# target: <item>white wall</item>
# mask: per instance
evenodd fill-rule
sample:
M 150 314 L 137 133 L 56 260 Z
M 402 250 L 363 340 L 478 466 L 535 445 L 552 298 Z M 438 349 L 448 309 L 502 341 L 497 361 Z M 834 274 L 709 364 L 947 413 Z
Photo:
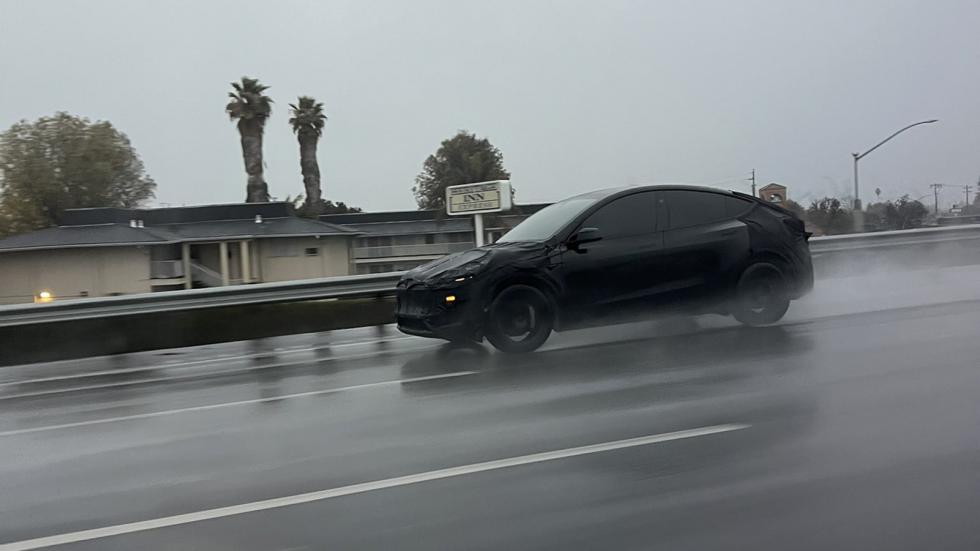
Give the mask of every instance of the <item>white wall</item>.
M 57 298 L 77 297 L 85 292 L 92 297 L 105 296 L 115 293 L 126 294 L 150 292 L 150 254 L 147 248 L 135 247 L 99 247 L 53 250 L 46 250 L 0 253 L 0 303 L 30 303 L 39 291 L 48 290 Z
M 273 238 L 256 240 L 262 281 L 266 282 L 316 278 L 323 277 L 353 274 L 350 255 L 350 237 L 339 237 L 303 238 Z M 306 255 L 306 249 L 316 249 L 317 255 Z

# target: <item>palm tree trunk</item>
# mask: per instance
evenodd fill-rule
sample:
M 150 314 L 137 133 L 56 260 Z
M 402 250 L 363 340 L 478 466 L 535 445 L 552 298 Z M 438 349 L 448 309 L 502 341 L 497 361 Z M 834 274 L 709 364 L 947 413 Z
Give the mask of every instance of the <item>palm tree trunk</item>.
M 321 200 L 320 173 L 316 153 L 318 141 L 318 136 L 313 132 L 301 131 L 297 134 L 300 147 L 300 158 L 301 168 L 306 196 L 306 209 L 312 213 L 315 209 L 319 208 Z
M 264 181 L 262 152 L 263 138 L 262 128 L 257 128 L 252 125 L 244 125 L 239 128 L 241 136 L 241 144 L 247 179 L 247 189 L 246 202 L 269 202 L 268 184 Z

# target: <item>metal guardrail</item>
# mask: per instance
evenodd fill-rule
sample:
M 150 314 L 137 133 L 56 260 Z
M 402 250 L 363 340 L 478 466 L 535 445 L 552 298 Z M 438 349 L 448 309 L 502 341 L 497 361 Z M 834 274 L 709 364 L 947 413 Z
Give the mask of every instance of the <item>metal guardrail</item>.
M 906 230 L 901 230 L 818 237 L 811 238 L 810 243 L 811 253 L 815 255 L 825 253 L 861 249 L 871 249 L 920 245 L 949 243 L 980 239 L 980 225 L 965 226 L 925 228 Z
M 41 304 L 0 306 L 0 327 L 125 315 L 141 314 L 256 304 L 344 298 L 366 298 L 391 296 L 402 272 L 335 277 L 316 279 L 149 293 L 75 300 L 67 300 Z
M 393 295 L 395 285 L 403 272 L 386 273 L 199 289 L 60 301 L 44 304 L 0 306 L 0 327 L 115 316 L 267 303 L 346 298 L 383 297 Z M 815 257 L 831 253 L 907 246 L 963 242 L 980 239 L 980 225 L 880 232 L 811 238 L 811 252 Z

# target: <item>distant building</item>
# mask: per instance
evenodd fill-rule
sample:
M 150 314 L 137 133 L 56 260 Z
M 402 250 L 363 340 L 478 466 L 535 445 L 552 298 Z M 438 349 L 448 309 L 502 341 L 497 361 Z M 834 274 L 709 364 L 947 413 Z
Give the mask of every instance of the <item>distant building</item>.
M 361 232 L 325 222 L 297 217 L 289 203 L 252 203 L 170 208 L 144 209 L 95 208 L 66 210 L 59 226 L 0 239 L 0 303 L 30 302 L 42 291 L 49 291 L 55 299 L 90 296 L 102 296 L 238 284 L 303 279 L 352 273 L 352 244 Z
M 775 183 L 771 183 L 765 186 L 764 186 L 758 190 L 758 197 L 766 201 L 776 203 L 785 203 L 787 200 L 787 187 Z
M 43 291 L 50 292 L 54 299 L 93 297 L 183 289 L 408 270 L 445 255 L 475 247 L 472 216 L 447 216 L 444 211 L 406 211 L 325 215 L 316 220 L 298 217 L 289 202 L 229 204 L 170 208 L 138 209 L 99 208 L 67 210 L 58 226 L 0 239 L 0 304 L 30 302 Z M 519 206 L 510 212 L 485 215 L 485 242 L 491 243 L 545 204 Z
M 450 253 L 465 251 L 475 246 L 474 228 L 471 216 L 449 216 L 442 210 L 413 210 L 370 213 L 359 213 L 324 215 L 320 216 L 321 221 L 342 226 L 362 233 L 355 241 L 353 251 L 354 273 L 361 274 L 408 270 Z M 485 215 L 485 243 L 493 243 L 514 226 L 548 204 L 517 205 L 511 212 Z
M 442 210 L 420 210 L 322 215 L 316 220 L 298 217 L 290 203 L 273 202 L 144 209 L 95 208 L 66 210 L 58 226 L 0 239 L 0 304 L 30 302 L 46 290 L 57 299 L 105 296 L 206 287 L 409 270 L 443 256 L 475 247 L 473 216 L 449 216 Z M 492 243 L 528 217 L 550 203 L 516 205 L 511 211 L 484 215 L 484 243 Z M 759 196 L 767 201 L 786 202 L 786 187 L 773 183 L 759 189 Z
M 443 211 L 441 219 L 436 211 L 398 211 L 394 212 L 337 214 L 320 216 L 321 221 L 342 226 L 361 233 L 355 240 L 352 250 L 353 273 L 362 274 L 407 270 L 450 253 L 467 250 L 475 246 L 473 225 L 471 217 L 447 217 Z

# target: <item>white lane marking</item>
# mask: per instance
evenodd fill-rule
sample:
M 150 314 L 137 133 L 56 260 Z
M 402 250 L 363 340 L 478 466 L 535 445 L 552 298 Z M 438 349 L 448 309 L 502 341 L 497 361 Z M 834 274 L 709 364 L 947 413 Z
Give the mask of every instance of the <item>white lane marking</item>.
M 343 343 L 332 345 L 326 344 L 313 347 L 278 349 L 235 356 L 230 354 L 225 354 L 203 359 L 184 362 L 177 360 L 167 360 L 159 365 L 151 365 L 98 371 L 21 380 L 0 382 L 0 387 L 18 385 L 33 384 L 94 377 L 126 374 L 163 369 L 178 368 L 213 363 L 219 363 L 260 357 L 266 355 L 282 355 L 359 346 L 385 344 L 405 340 L 415 340 L 417 337 L 405 336 L 369 341 L 362 341 Z
M 0 437 L 55 430 L 132 420 L 159 417 L 191 412 L 204 411 L 222 408 L 269 402 L 273 402 L 290 399 L 382 387 L 459 377 L 477 374 L 476 370 L 449 373 L 396 380 L 375 382 L 342 387 L 303 392 L 276 396 L 197 406 L 107 418 L 61 424 L 4 431 L 0 432 Z
M 92 540 L 215 519 L 318 501 L 401 486 L 501 469 L 615 450 L 722 433 L 749 428 L 744 424 L 725 424 L 678 431 L 507 458 L 356 484 L 335 488 L 182 514 L 136 522 L 0 544 L 0 551 L 24 551 L 46 547 Z
M 159 383 L 176 382 L 187 380 L 199 379 L 244 373 L 269 369 L 303 365 L 313 365 L 344 360 L 351 360 L 369 358 L 381 355 L 383 352 L 371 352 L 359 354 L 333 357 L 333 356 L 312 360 L 302 360 L 290 362 L 283 362 L 238 368 L 181 375 L 157 377 L 126 381 L 39 391 L 8 395 L 0 395 L 0 401 L 4 401 L 27 398 L 32 398 L 86 391 Z M 433 347 L 435 345 L 428 343 L 422 346 L 405 349 L 400 352 L 413 352 Z

